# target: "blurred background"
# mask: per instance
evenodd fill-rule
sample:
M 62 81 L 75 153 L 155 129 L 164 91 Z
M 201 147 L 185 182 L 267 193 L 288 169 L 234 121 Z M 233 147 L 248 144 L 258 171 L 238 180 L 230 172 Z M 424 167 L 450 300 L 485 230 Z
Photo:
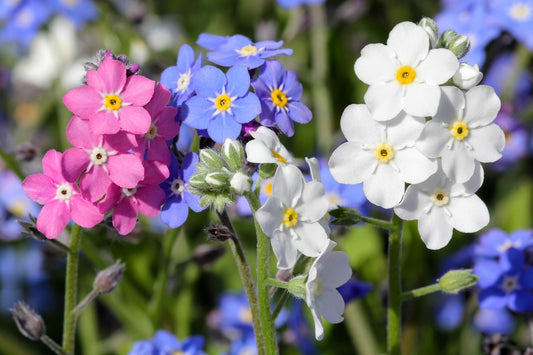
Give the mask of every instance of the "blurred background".
M 485 166 L 485 182 L 478 194 L 491 210 L 491 224 L 475 236 L 456 233 L 449 245 L 438 251 L 427 250 L 418 235 L 415 222 L 406 224 L 403 248 L 403 286 L 405 290 L 433 283 L 449 268 L 472 267 L 472 244 L 492 227 L 508 232 L 533 228 L 533 100 L 531 52 L 533 48 L 533 1 L 433 0 L 328 0 L 314 5 L 303 4 L 288 8 L 274 0 L 163 1 L 109 0 L 0 0 L 0 186 L 0 355 L 49 354 L 49 349 L 20 335 L 9 314 L 9 307 L 22 298 L 44 317 L 50 337 L 61 342 L 65 252 L 51 243 L 37 241 L 25 234 L 16 220 L 38 215 L 40 207 L 25 197 L 18 176 L 8 169 L 4 159 L 15 161 L 23 175 L 41 172 L 41 158 L 48 149 L 63 151 L 70 146 L 64 132 L 71 115 L 61 100 L 66 91 L 81 85 L 85 62 L 92 61 L 99 48 L 129 56 L 130 62 L 140 64 L 142 75 L 159 82 L 162 70 L 175 64 L 180 46 L 187 43 L 199 54 L 207 52 L 195 43 L 200 33 L 223 35 L 243 34 L 253 40 L 284 40 L 283 47 L 295 50 L 292 56 L 278 58 L 288 70 L 295 71 L 304 88 L 303 102 L 313 111 L 314 119 L 306 125 L 297 125 L 294 137 L 281 139 L 297 158 L 316 156 L 326 159 L 343 138 L 338 122 L 346 105 L 362 102 L 366 86 L 354 75 L 353 64 L 367 43 L 385 43 L 390 30 L 401 21 L 417 22 L 424 16 L 436 18 L 441 32 L 449 28 L 471 37 L 472 50 L 463 60 L 478 65 L 484 74 L 483 83 L 494 86 L 502 101 L 502 109 L 496 121 L 505 130 L 507 142 L 501 161 Z M 191 212 L 185 225 L 172 236 L 158 218 L 142 219 L 132 234 L 123 237 L 104 225 L 84 232 L 80 270 L 80 297 L 89 292 L 96 272 L 120 259 L 128 265 L 120 285 L 112 294 L 101 297 L 84 311 L 79 323 L 78 349 L 81 354 L 127 354 L 135 341 L 152 338 L 157 330 L 165 328 L 181 340 L 193 335 L 203 336 L 205 353 L 248 354 L 242 326 L 223 318 L 237 303 L 242 287 L 230 252 L 224 253 L 225 245 L 207 240 L 206 228 L 217 218 L 210 210 L 196 214 Z M 343 324 L 327 325 L 324 341 L 316 342 L 309 311 L 298 302 L 289 303 L 278 325 L 282 354 L 371 354 L 385 351 L 386 236 L 378 229 L 362 225 L 351 228 L 334 228 L 332 236 L 348 254 L 358 282 L 351 293 Z M 453 296 L 433 295 L 404 303 L 404 354 L 483 354 L 496 347 L 523 349 L 531 345 L 528 314 L 480 314 L 475 289 Z M 235 209 L 231 213 L 250 262 L 254 266 L 255 239 L 252 220 Z M 363 200 L 356 206 L 368 215 L 389 218 L 389 212 L 374 208 Z M 488 337 L 489 332 L 507 335 Z

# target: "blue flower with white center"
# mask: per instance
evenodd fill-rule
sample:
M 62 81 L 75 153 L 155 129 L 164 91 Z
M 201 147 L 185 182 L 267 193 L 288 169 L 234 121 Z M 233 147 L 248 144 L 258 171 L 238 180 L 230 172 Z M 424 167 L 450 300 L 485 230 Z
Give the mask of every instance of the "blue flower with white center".
M 204 346 L 204 340 L 202 336 L 192 336 L 181 341 L 173 334 L 165 330 L 158 330 L 155 334 L 154 338 L 147 340 L 139 341 L 134 344 L 132 349 L 128 353 L 128 355 L 146 355 L 150 354 L 167 355 L 179 354 L 184 355 L 206 355 L 206 353 L 202 350 Z
M 197 44 L 213 52 L 207 53 L 207 59 L 212 62 L 219 65 L 229 67 L 237 65 L 243 65 L 248 69 L 253 69 L 259 67 L 264 63 L 266 58 L 270 58 L 279 55 L 292 55 L 292 49 L 278 49 L 283 45 L 283 41 L 262 41 L 255 43 L 248 38 L 242 35 L 224 36 L 202 33 L 198 39 Z
M 337 288 L 337 290 L 341 295 L 346 305 L 347 304 L 352 301 L 366 296 L 373 289 L 373 285 L 367 282 L 361 281 L 356 278 L 352 276 L 346 283 Z
M 159 186 L 165 191 L 166 199 L 161 211 L 161 220 L 171 228 L 176 228 L 182 225 L 186 220 L 188 216 L 188 211 L 190 207 L 194 212 L 201 212 L 204 208 L 199 204 L 200 196 L 192 194 L 188 191 L 188 180 L 196 172 L 196 165 L 199 160 L 197 154 L 193 152 L 188 152 L 180 165 L 175 157 L 172 153 L 170 168 L 169 166 L 170 176 Z
M 514 248 L 510 248 L 503 253 L 498 261 L 490 260 L 479 260 L 474 266 L 473 273 L 479 276 L 478 285 L 481 289 L 478 296 L 480 307 L 484 309 L 503 309 L 506 307 L 515 312 L 522 313 L 533 311 L 533 293 L 531 292 L 533 288 L 533 267 L 525 265 L 525 260 L 524 251 Z
M 185 100 L 192 96 L 194 92 L 191 84 L 194 74 L 202 67 L 202 57 L 201 53 L 196 61 L 194 52 L 191 46 L 187 44 L 184 44 L 179 51 L 177 59 L 177 65 L 166 68 L 161 75 L 161 83 L 165 85 L 172 93 L 172 105 L 176 107 L 182 105 Z
M 277 2 L 280 7 L 287 8 L 292 8 L 305 4 L 310 4 L 308 5 L 314 4 L 323 3 L 326 1 L 324 0 L 277 0 Z
M 240 338 L 235 339 L 231 343 L 230 350 L 226 353 L 222 355 L 257 355 L 257 347 L 254 335 L 252 333 Z
M 493 258 L 497 258 L 511 248 L 523 250 L 533 245 L 533 230 L 518 230 L 508 234 L 502 230 L 498 229 L 491 229 L 480 237 L 474 248 L 474 254 L 476 257 Z
M 98 9 L 95 4 L 93 0 L 51 0 L 51 6 L 53 7 L 54 11 L 64 16 L 74 23 L 78 28 L 82 27 L 86 23 L 95 20 L 98 15 Z
M 500 26 L 504 30 L 509 32 L 518 40 L 531 50 L 533 47 L 533 39 L 530 34 L 533 29 L 533 0 L 495 0 L 489 2 L 491 10 L 492 20 Z
M 302 95 L 302 85 L 298 80 L 294 71 L 285 71 L 280 61 L 273 60 L 264 63 L 261 68 L 259 77 L 251 81 L 252 85 L 261 102 L 262 112 L 261 110 L 260 119 L 262 124 L 269 127 L 277 124 L 281 131 L 288 136 L 294 135 L 294 125 L 293 121 L 300 123 L 307 123 L 312 119 L 312 114 L 308 107 L 299 101 Z
M 24 48 L 28 47 L 35 36 L 43 24 L 48 20 L 52 13 L 51 7 L 48 1 L 38 0 L 27 0 L 15 5 L 11 4 L 11 8 L 8 1 L 1 11 L 6 13 L 5 17 L 5 21 L 3 25 L 0 29 L 0 43 L 5 42 L 11 42 L 20 44 Z
M 225 75 L 219 68 L 211 66 L 205 66 L 196 73 L 192 85 L 197 95 L 185 101 L 184 105 L 188 111 L 184 123 L 193 128 L 200 129 L 206 129 L 211 139 L 218 143 L 222 144 L 226 138 L 236 139 L 241 133 L 242 124 L 246 123 L 254 119 L 261 111 L 260 102 L 256 95 L 250 92 L 250 76 L 245 67 L 240 65 L 230 68 Z
M 515 327 L 515 323 L 513 315 L 506 309 L 484 309 L 480 308 L 474 317 L 473 323 L 476 329 L 477 329 L 481 332 L 488 334 L 511 334 Z

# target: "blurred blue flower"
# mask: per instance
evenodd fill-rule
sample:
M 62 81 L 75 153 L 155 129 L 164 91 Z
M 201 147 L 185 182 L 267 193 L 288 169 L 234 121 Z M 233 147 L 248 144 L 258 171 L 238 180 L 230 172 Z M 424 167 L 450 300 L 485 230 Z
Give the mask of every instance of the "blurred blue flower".
M 261 124 L 270 127 L 276 124 L 285 135 L 289 136 L 293 136 L 294 132 L 294 125 L 293 121 L 300 123 L 307 123 L 312 119 L 312 114 L 308 107 L 299 101 L 302 95 L 303 90 L 301 84 L 298 80 L 295 72 L 291 71 L 286 71 L 281 63 L 276 60 L 265 62 L 261 67 L 259 77 L 252 80 L 251 84 L 260 100 L 262 109 L 260 116 Z
M 171 333 L 165 330 L 158 330 L 155 334 L 154 338 L 146 340 L 135 342 L 132 348 L 128 353 L 128 355 L 172 355 L 176 354 L 191 355 L 206 355 L 206 353 L 202 350 L 204 346 L 204 340 L 202 336 L 192 336 L 185 339 L 181 342 L 178 338 Z
M 490 0 L 491 12 L 494 22 L 498 24 L 502 29 L 509 32 L 518 40 L 530 49 L 533 49 L 533 38 L 530 34 L 533 29 L 533 1 L 531 0 L 512 1 L 506 0 Z
M 172 105 L 178 107 L 183 104 L 183 102 L 193 95 L 193 89 L 191 83 L 195 74 L 202 66 L 202 54 L 195 60 L 194 52 L 191 46 L 184 44 L 179 51 L 177 59 L 177 65 L 166 68 L 161 75 L 161 83 L 165 85 L 172 93 Z
M 318 350 L 316 346 L 314 335 L 314 331 L 304 313 L 305 303 L 300 299 L 294 298 L 291 303 L 287 321 L 287 328 L 283 335 L 283 341 L 289 344 L 291 344 L 298 348 L 302 354 L 310 355 L 319 354 Z
M 80 28 L 86 23 L 92 21 L 96 19 L 98 15 L 98 9 L 95 4 L 93 0 L 50 0 L 51 4 L 50 4 L 54 10 L 56 12 L 62 15 L 67 18 L 74 23 L 76 27 Z
M 220 330 L 230 338 L 235 339 L 245 338 L 249 336 L 253 337 L 253 329 L 252 316 L 248 301 L 245 293 L 234 294 L 232 293 L 224 293 L 219 299 L 218 303 L 220 312 Z
M 523 250 L 533 245 L 533 230 L 518 230 L 508 234 L 502 230 L 498 229 L 492 229 L 480 236 L 474 247 L 474 254 L 476 257 L 493 258 L 497 258 L 506 251 L 511 248 Z
M 52 9 L 48 0 L 21 0 L 23 1 L 13 3 L 12 1 L 2 2 L 0 14 L 4 16 L 5 21 L 0 29 L 0 43 L 12 42 L 19 44 L 24 48 L 27 48 L 44 23 L 49 19 L 52 13 Z
M 255 338 L 253 334 L 248 334 L 242 337 L 235 339 L 231 341 L 230 350 L 223 355 L 257 355 L 257 348 Z
M 446 330 L 452 330 L 457 328 L 461 323 L 464 315 L 465 303 L 464 294 L 440 294 L 437 301 L 436 306 L 436 322 L 439 328 Z
M 299 6 L 305 4 L 316 4 L 325 2 L 325 0 L 277 0 L 279 6 L 285 8 L 291 8 Z
M 171 228 L 176 228 L 182 225 L 186 220 L 188 216 L 188 212 L 189 208 L 196 212 L 201 212 L 204 208 L 199 205 L 200 196 L 192 194 L 188 191 L 188 180 L 193 175 L 196 170 L 196 165 L 199 160 L 197 154 L 193 152 L 188 152 L 181 163 L 181 166 L 174 154 L 171 154 L 171 163 L 169 167 L 170 175 L 160 186 L 165 192 L 166 199 L 161 211 L 161 220 Z
M 475 315 L 473 321 L 475 328 L 484 333 L 489 334 L 510 334 L 514 329 L 515 325 L 514 318 L 508 310 L 504 309 L 479 309 Z
M 242 124 L 246 123 L 254 119 L 261 111 L 261 106 L 258 97 L 249 91 L 250 85 L 250 77 L 248 71 L 242 66 L 231 67 L 226 74 L 216 67 L 210 66 L 205 66 L 196 73 L 193 82 L 193 88 L 197 94 L 184 103 L 188 110 L 187 115 L 183 122 L 189 126 L 198 129 L 206 129 L 211 139 L 218 143 L 222 144 L 226 138 L 236 139 L 241 133 Z
M 369 283 L 358 280 L 353 276 L 350 280 L 337 289 L 337 290 L 341 295 L 346 305 L 347 304 L 352 301 L 363 297 L 367 295 L 373 289 L 373 285 Z
M 254 43 L 248 38 L 242 35 L 224 36 L 215 35 L 206 33 L 201 33 L 197 41 L 197 44 L 211 51 L 206 55 L 208 60 L 216 64 L 229 67 L 237 65 L 243 65 L 248 69 L 258 68 L 264 63 L 266 58 L 270 58 L 279 55 L 292 55 L 292 49 L 279 49 L 282 45 L 284 41 L 262 41 Z

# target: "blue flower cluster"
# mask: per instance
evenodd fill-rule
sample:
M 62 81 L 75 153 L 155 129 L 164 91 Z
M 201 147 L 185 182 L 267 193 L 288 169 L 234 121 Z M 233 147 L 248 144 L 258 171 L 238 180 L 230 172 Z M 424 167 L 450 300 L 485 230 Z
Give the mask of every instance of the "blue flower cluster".
M 165 330 L 158 330 L 152 339 L 136 342 L 133 347 L 128 353 L 128 355 L 171 355 L 175 354 L 192 355 L 206 355 L 206 353 L 202 350 L 204 346 L 204 339 L 200 336 L 192 336 L 181 341 L 173 334 Z

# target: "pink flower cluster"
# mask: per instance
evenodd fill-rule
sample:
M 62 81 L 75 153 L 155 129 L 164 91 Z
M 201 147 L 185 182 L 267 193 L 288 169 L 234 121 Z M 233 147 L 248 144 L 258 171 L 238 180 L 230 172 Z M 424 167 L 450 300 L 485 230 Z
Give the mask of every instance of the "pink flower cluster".
M 157 216 L 165 199 L 165 193 L 159 186 L 169 175 L 170 154 L 166 141 L 178 135 L 179 126 L 175 119 L 178 110 L 167 105 L 171 96 L 170 91 L 162 85 L 140 75 L 127 75 L 125 63 L 108 56 L 97 69 L 87 72 L 87 85 L 69 91 L 63 98 L 63 102 L 74 115 L 68 125 L 66 134 L 73 147 L 62 153 L 52 150 L 48 151 L 43 158 L 43 174 L 32 175 L 25 179 L 23 186 L 28 197 L 44 205 L 37 219 L 37 228 L 48 238 L 56 238 L 71 220 L 83 227 L 90 228 L 102 221 L 104 214 L 112 211 L 112 225 L 123 235 L 130 233 L 135 226 L 138 213 L 151 217 Z

